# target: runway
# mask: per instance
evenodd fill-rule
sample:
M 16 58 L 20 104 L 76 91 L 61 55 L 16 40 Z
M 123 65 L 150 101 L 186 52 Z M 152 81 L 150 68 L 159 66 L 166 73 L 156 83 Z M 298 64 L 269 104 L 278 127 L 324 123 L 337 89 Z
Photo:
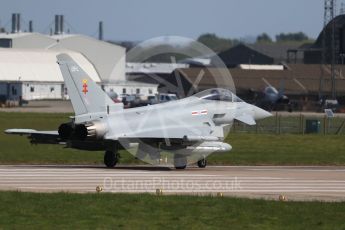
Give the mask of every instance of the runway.
M 156 189 L 161 189 L 164 194 L 180 194 L 213 195 L 221 193 L 227 196 L 237 196 L 244 197 L 278 199 L 279 195 L 283 195 L 289 200 L 312 200 L 335 201 L 345 201 L 345 167 L 286 167 L 278 166 L 274 167 L 262 166 L 210 166 L 205 169 L 200 169 L 195 166 L 182 171 L 163 167 L 135 166 L 121 166 L 111 169 L 107 169 L 102 166 L 23 165 L 1 165 L 0 170 L 0 190 L 13 190 L 39 192 L 74 192 L 79 193 L 96 192 L 96 186 L 102 186 L 103 192 L 120 193 L 156 193 Z

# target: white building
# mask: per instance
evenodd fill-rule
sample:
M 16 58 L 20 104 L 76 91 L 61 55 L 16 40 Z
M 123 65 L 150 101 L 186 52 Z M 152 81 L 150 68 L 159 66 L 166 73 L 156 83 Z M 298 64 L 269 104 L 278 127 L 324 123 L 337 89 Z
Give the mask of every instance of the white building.
M 189 68 L 189 64 L 179 63 L 140 63 L 128 62 L 126 65 L 126 73 L 129 74 L 170 74 L 176 69 Z
M 123 47 L 89 37 L 82 35 L 55 35 L 51 37 L 54 42 L 45 48 L 58 51 L 67 49 L 78 52 L 84 55 L 94 66 L 100 78 L 104 84 L 109 82 L 124 81 L 125 76 L 126 51 Z
M 89 37 L 82 35 L 75 35 L 65 34 L 49 36 L 37 33 L 15 33 L 13 34 L 0 34 L 0 47 L 4 48 L 27 49 L 32 49 L 53 50 L 59 52 L 65 50 L 69 50 L 81 53 L 83 55 L 93 64 L 102 81 L 125 80 L 125 65 L 126 53 L 125 48 Z
M 124 82 L 119 82 L 112 84 L 105 84 L 103 87 L 104 90 L 109 93 L 114 92 L 118 95 L 125 94 L 133 95 L 134 94 L 146 96 L 152 96 L 158 94 L 158 88 L 156 84 L 151 84 L 138 82 L 132 81 L 128 81 Z
M 63 78 L 59 67 L 56 62 L 56 56 L 59 53 L 55 51 L 47 51 L 31 49 L 0 49 L 0 94 L 10 100 L 19 100 L 20 97 L 26 100 L 49 99 L 65 99 L 67 95 L 65 88 L 64 90 Z M 101 82 L 99 77 L 94 67 L 84 56 L 79 53 L 70 51 L 63 51 L 70 55 L 84 70 L 93 80 L 99 83 Z
M 68 35 L 63 34 L 51 36 L 44 35 L 36 33 L 15 33 L 11 34 L 0 34 L 0 95 L 4 95 L 11 100 L 16 100 L 20 97 L 27 100 L 44 99 L 50 98 L 55 99 L 65 98 L 66 94 L 64 89 L 63 80 L 58 66 L 56 63 L 56 55 L 63 52 L 71 55 L 86 72 L 108 92 L 115 92 L 119 95 L 125 93 L 130 94 L 138 92 L 145 95 L 153 95 L 157 93 L 157 85 L 127 81 L 126 77 L 125 68 L 126 57 L 125 48 L 82 35 Z
M 33 49 L 44 49 L 53 43 L 54 43 L 54 40 L 48 36 L 43 35 L 38 33 L 0 33 L 0 47 L 3 48 L 11 48 L 24 49 L 28 48 Z

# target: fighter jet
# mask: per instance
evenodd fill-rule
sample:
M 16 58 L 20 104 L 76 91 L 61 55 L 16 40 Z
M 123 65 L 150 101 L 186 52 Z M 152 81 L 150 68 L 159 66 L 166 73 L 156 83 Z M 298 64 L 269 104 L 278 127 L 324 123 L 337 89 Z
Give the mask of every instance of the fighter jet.
M 288 97 L 285 95 L 283 90 L 279 90 L 279 92 L 275 87 L 271 86 L 267 86 L 264 91 L 264 96 L 265 94 L 264 100 L 265 100 L 273 104 L 278 103 L 288 103 L 289 101 Z
M 261 108 L 271 111 L 276 107 L 279 105 L 290 105 L 290 101 L 288 97 L 284 94 L 284 83 L 282 80 L 281 85 L 279 91 L 273 86 L 267 82 L 267 85 L 262 92 L 256 93 L 252 90 L 251 91 L 255 93 L 255 105 L 259 106 Z M 290 106 L 289 109 L 290 111 Z
M 269 112 L 244 102 L 229 90 L 220 88 L 207 90 L 186 98 L 161 104 L 150 105 L 143 107 L 124 109 L 122 103 L 115 103 L 109 97 L 83 70 L 68 54 L 59 54 L 56 59 L 61 70 L 75 114 L 70 121 L 60 125 L 57 131 L 39 131 L 31 129 L 9 129 L 4 132 L 10 134 L 26 135 L 34 144 L 62 144 L 70 148 L 92 151 L 105 151 L 104 162 L 107 167 L 113 167 L 119 162 L 119 150 L 137 147 L 136 157 L 143 160 L 148 159 L 159 159 L 162 151 L 166 152 L 171 155 L 172 163 L 176 169 L 185 169 L 188 163 L 188 158 L 192 156 L 197 157 L 197 165 L 201 168 L 205 168 L 207 164 L 206 158 L 210 153 L 229 152 L 232 148 L 228 143 L 224 143 L 226 132 L 234 121 L 237 120 L 249 125 L 256 125 L 255 120 L 261 119 L 271 116 Z

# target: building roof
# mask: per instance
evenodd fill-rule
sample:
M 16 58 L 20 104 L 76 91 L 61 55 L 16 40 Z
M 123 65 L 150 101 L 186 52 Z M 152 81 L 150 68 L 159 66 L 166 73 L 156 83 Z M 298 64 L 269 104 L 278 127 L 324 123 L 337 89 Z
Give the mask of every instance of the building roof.
M 12 39 L 12 48 L 27 49 L 39 49 L 54 50 L 57 52 L 64 50 L 69 50 L 81 53 L 83 55 L 93 64 L 95 69 L 103 82 L 112 81 L 121 81 L 125 79 L 125 71 L 126 51 L 123 47 L 86 36 L 77 34 L 65 34 L 49 36 L 47 35 L 36 33 L 18 33 L 10 34 L 2 33 L 0 35 L 0 39 Z
M 20 33 L 0 33 L 0 39 L 2 38 L 9 39 L 22 38 L 20 37 L 30 36 L 38 33 L 30 33 L 22 32 Z
M 315 49 L 320 48 L 322 48 L 323 44 L 323 35 L 325 32 L 326 36 L 326 46 L 328 46 L 331 39 L 332 24 L 334 23 L 335 27 L 335 32 L 336 34 L 343 30 L 343 29 L 345 26 L 345 15 L 339 15 L 336 17 L 326 25 L 320 33 L 317 39 L 313 45 L 310 47 Z M 340 36 L 342 36 L 341 34 Z
M 223 88 L 227 88 L 233 91 L 235 91 L 235 89 L 233 79 L 230 78 L 231 74 L 229 70 L 230 69 L 222 68 L 191 68 L 189 69 L 180 69 L 176 70 L 173 74 L 175 76 L 183 76 L 189 83 L 193 85 L 199 90 L 218 87 Z
M 188 64 L 176 63 L 137 63 L 131 62 L 133 63 L 126 63 L 126 73 L 129 74 L 168 74 L 172 73 L 175 69 L 180 68 L 188 68 L 189 66 Z
M 48 48 L 51 44 L 55 43 L 55 40 L 45 35 L 37 33 L 1 33 L 0 36 L 0 40 L 7 39 L 8 39 L 12 40 L 11 45 L 13 46 L 8 48 L 19 48 L 17 49 L 24 48 L 22 49 L 27 48 L 33 49 L 37 48 L 44 49 Z
M 230 67 L 239 65 L 240 64 L 273 64 L 275 59 L 254 49 L 244 44 L 240 44 L 236 46 L 222 52 L 218 53 L 219 58 L 223 61 L 225 65 Z M 217 57 L 216 56 L 212 58 L 213 60 Z
M 318 37 L 316 41 L 311 46 L 304 49 L 304 63 L 315 64 L 324 63 L 328 63 L 328 64 L 332 63 L 332 58 L 334 52 L 335 56 L 335 63 L 343 63 L 345 58 L 341 55 L 345 53 L 345 48 L 344 44 L 345 40 L 344 34 L 345 24 L 345 14 L 339 15 L 332 20 L 323 28 Z M 332 44 L 333 42 L 332 36 L 333 32 L 333 24 L 334 26 L 334 49 Z
M 270 43 L 259 43 L 257 44 L 240 44 L 217 54 L 223 61 L 227 66 L 235 66 L 241 64 L 270 64 L 279 63 L 287 60 L 287 54 L 289 50 L 299 50 L 299 45 L 290 44 Z M 300 52 L 297 52 L 296 55 L 298 60 L 302 60 L 304 55 Z
M 121 81 L 125 80 L 125 71 L 126 51 L 123 47 L 82 35 L 56 35 L 51 37 L 56 39 L 56 42 L 49 49 L 57 50 L 58 51 L 62 49 L 67 49 L 79 52 L 85 56 L 94 66 L 99 75 L 103 82 L 117 81 Z
M 110 86 L 114 85 L 115 86 L 119 86 L 123 87 L 121 86 L 128 87 L 157 87 L 158 85 L 159 84 L 151 83 L 139 82 L 137 81 L 128 80 L 124 81 L 116 82 L 108 84 Z
M 231 81 L 222 78 L 222 71 L 230 71 L 232 77 L 237 91 L 246 92 L 250 90 L 257 91 L 261 91 L 269 84 L 277 88 L 279 88 L 283 82 L 286 94 L 293 95 L 317 95 L 319 91 L 319 86 L 320 78 L 323 74 L 323 90 L 324 94 L 330 94 L 331 90 L 331 85 L 330 66 L 311 65 L 297 64 L 291 64 L 288 69 L 282 70 L 246 70 L 238 68 L 228 69 L 197 68 L 185 69 L 181 69 L 175 70 L 191 84 L 197 81 L 201 71 L 204 72 L 203 77 L 198 82 L 198 91 L 209 88 L 220 87 L 231 88 Z M 336 90 L 338 95 L 345 95 L 345 66 L 336 66 Z
M 253 49 L 270 57 L 274 58 L 276 63 L 287 59 L 287 54 L 288 50 L 294 50 L 298 49 L 300 45 L 289 44 L 273 43 L 259 43 L 257 44 L 248 44 L 247 46 Z M 298 59 L 303 59 L 303 55 L 300 53 L 298 53 Z
M 0 48 L 0 81 L 6 81 L 13 82 L 17 81 L 28 82 L 63 82 L 63 78 L 59 66 L 58 67 L 56 56 L 60 52 L 34 49 L 14 49 Z M 93 65 L 82 55 L 79 53 L 65 50 L 61 52 L 67 53 L 75 60 L 94 81 L 99 82 L 101 81 Z

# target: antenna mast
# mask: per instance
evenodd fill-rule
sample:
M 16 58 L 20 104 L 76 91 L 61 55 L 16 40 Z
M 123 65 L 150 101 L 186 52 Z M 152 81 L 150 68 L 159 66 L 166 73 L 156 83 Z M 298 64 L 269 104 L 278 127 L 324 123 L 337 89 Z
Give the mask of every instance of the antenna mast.
M 331 92 L 332 99 L 336 99 L 335 86 L 335 65 L 336 61 L 335 52 L 335 23 L 333 19 L 335 18 L 336 6 L 336 0 L 324 0 L 324 28 L 323 32 L 322 53 L 322 74 L 320 78 L 319 93 L 319 97 L 322 98 L 323 94 L 324 76 L 325 70 L 324 72 L 325 65 L 330 63 L 331 65 Z M 331 21 L 332 23 L 330 33 L 327 34 L 327 26 Z M 329 50 L 327 50 L 327 42 L 329 38 L 330 44 Z

